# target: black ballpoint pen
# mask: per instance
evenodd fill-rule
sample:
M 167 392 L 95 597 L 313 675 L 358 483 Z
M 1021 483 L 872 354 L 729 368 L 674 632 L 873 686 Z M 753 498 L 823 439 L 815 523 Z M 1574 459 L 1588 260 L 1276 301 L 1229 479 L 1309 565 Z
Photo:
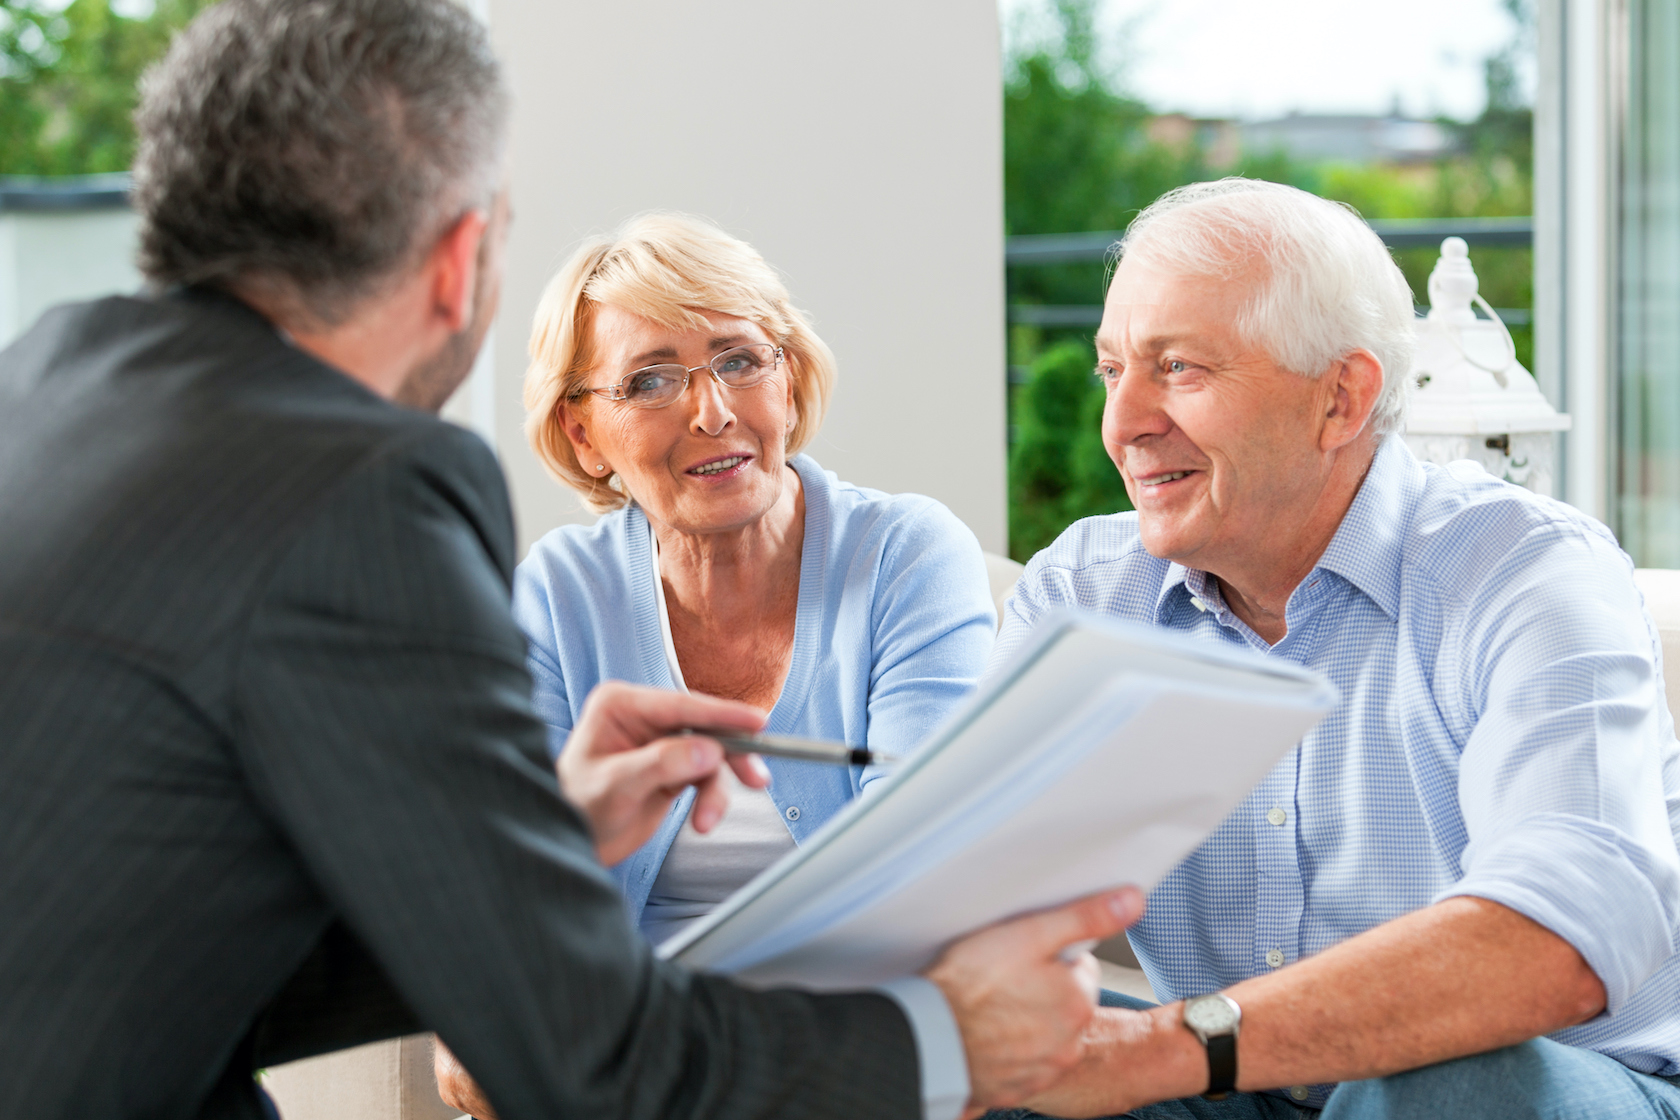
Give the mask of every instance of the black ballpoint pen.
M 728 751 L 734 753 L 752 753 L 790 759 L 862 766 L 888 764 L 898 761 L 897 756 L 843 743 L 768 734 L 755 735 L 712 729 L 688 729 L 681 733 L 712 738 Z

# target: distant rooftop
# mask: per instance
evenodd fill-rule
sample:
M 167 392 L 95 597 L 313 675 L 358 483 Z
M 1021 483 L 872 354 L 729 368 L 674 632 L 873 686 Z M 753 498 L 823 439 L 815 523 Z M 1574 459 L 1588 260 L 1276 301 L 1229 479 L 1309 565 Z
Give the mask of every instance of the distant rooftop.
M 1196 143 L 1206 154 L 1213 167 L 1231 166 L 1241 154 L 1262 155 L 1278 150 L 1301 160 L 1333 160 L 1354 163 L 1424 163 L 1454 153 L 1458 142 L 1453 130 L 1436 122 L 1393 115 L 1319 114 L 1293 113 L 1281 118 L 1250 122 L 1217 118 L 1194 118 L 1179 114 L 1162 115 L 1151 122 L 1150 133 L 1153 138 L 1172 144 Z
M 1452 131 L 1436 122 L 1392 116 L 1293 114 L 1273 120 L 1240 124 L 1244 149 L 1254 153 L 1281 149 L 1298 158 L 1346 160 L 1352 162 L 1411 162 L 1431 160 L 1452 153 L 1458 142 Z

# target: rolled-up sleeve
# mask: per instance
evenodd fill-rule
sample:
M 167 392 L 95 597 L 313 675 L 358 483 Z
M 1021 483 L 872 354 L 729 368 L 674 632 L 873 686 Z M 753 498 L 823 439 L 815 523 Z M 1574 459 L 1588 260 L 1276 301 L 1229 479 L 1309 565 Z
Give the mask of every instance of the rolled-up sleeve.
M 1577 528 L 1551 525 L 1533 531 L 1468 599 L 1447 634 L 1455 655 L 1442 660 L 1442 672 L 1459 674 L 1460 717 L 1470 727 L 1459 773 L 1459 799 L 1467 835 L 1460 880 L 1436 897 L 1475 896 L 1497 902 L 1530 917 L 1574 946 L 1604 984 L 1612 1017 L 1680 946 L 1680 860 L 1664 794 L 1663 761 L 1673 750 L 1673 727 L 1662 692 L 1660 646 L 1628 576 L 1628 560 L 1609 544 Z

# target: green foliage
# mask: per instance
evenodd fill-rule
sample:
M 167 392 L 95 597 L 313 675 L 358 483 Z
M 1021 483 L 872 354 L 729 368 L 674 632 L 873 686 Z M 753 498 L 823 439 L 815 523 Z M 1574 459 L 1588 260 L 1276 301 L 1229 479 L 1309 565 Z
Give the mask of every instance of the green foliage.
M 1489 104 L 1480 118 L 1467 124 L 1441 120 L 1460 134 L 1459 153 L 1425 167 L 1297 161 L 1282 152 L 1245 154 L 1218 165 L 1199 138 L 1188 143 L 1152 137 L 1153 110 L 1120 91 L 1116 75 L 1101 66 L 1094 26 L 1098 0 L 1052 0 L 1053 30 L 1008 60 L 1004 93 L 1006 231 L 1015 234 L 1122 230 L 1142 208 L 1173 187 L 1232 174 L 1286 183 L 1350 205 L 1368 220 L 1532 215 L 1532 112 L 1519 101 L 1516 76 L 1520 54 L 1533 48 L 1533 0 L 1503 0 L 1521 28 L 1518 38 L 1484 64 Z M 1010 335 L 1010 362 L 1026 379 L 1011 392 L 1010 543 L 1012 557 L 1024 561 L 1077 518 L 1129 508 L 1117 473 L 1100 444 L 1101 389 L 1092 376 L 1091 329 L 1015 326 Z M 1095 305 L 1102 301 L 1107 266 L 1093 263 L 1011 268 L 1007 283 L 1010 304 Z M 1476 247 L 1472 252 L 1482 295 L 1495 307 L 1523 310 L 1532 307 L 1532 251 L 1527 249 Z M 1421 248 L 1395 253 L 1418 302 L 1427 302 L 1427 278 L 1439 251 Z M 1532 328 L 1512 327 L 1519 359 L 1532 370 Z
M 1010 554 L 1023 561 L 1052 541 L 1072 521 L 1085 516 L 1131 509 L 1124 486 L 1102 443 L 1100 429 L 1105 393 L 1094 373 L 1095 355 L 1088 343 L 1070 339 L 1056 344 L 1037 356 L 1017 397 L 1017 436 L 1009 457 Z
M 133 115 L 139 77 L 165 50 L 172 34 L 212 0 L 157 0 L 149 15 L 129 17 L 112 10 L 109 0 L 73 0 L 67 5 L 50 5 L 39 0 L 0 0 L 0 174 L 51 176 L 123 171 L 131 165 L 134 149 Z

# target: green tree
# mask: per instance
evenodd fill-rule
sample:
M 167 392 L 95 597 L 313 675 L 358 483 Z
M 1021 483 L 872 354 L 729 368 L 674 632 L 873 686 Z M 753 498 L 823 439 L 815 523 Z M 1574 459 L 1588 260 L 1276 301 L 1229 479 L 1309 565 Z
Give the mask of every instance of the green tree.
M 1094 374 L 1094 355 L 1088 343 L 1068 339 L 1050 347 L 1037 357 L 1017 395 L 1017 435 L 1010 449 L 1008 466 L 1010 554 L 1023 561 L 1052 541 L 1073 520 L 1090 513 L 1076 498 L 1080 483 L 1106 466 L 1108 474 L 1118 476 L 1097 439 L 1095 471 L 1082 467 L 1081 459 L 1093 453 L 1081 438 L 1099 423 L 1104 393 Z M 1110 511 L 1130 506 L 1112 505 Z
M 157 0 L 149 13 L 139 16 L 120 15 L 107 0 L 74 0 L 66 6 L 33 0 L 0 0 L 0 175 L 54 176 L 123 171 L 131 165 L 135 144 L 132 120 L 140 74 L 166 50 L 171 35 L 213 0 Z

